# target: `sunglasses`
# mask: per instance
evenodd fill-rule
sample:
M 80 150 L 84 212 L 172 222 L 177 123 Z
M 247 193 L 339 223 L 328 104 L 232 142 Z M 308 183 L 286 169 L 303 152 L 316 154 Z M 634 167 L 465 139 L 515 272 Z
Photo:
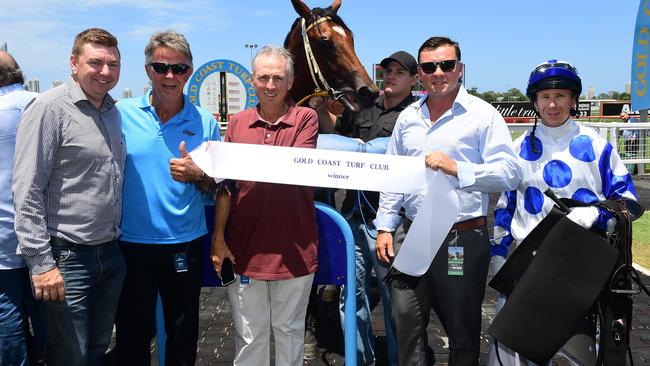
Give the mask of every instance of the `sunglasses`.
M 455 60 L 445 60 L 438 62 L 427 62 L 421 63 L 417 66 L 422 70 L 423 73 L 430 74 L 435 73 L 438 67 L 444 72 L 449 72 L 455 69 L 456 63 L 459 61 Z
M 157 73 L 165 75 L 171 67 L 173 75 L 183 75 L 192 67 L 184 64 L 170 64 L 159 62 L 154 62 L 149 64 L 153 70 Z

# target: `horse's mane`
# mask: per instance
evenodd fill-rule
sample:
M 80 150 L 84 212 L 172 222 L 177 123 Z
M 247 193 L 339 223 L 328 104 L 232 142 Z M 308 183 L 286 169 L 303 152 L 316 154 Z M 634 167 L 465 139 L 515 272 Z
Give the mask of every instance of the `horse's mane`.
M 334 12 L 332 10 L 331 6 L 326 8 L 319 8 L 317 7 L 312 9 L 310 15 L 309 19 L 306 19 L 306 23 L 309 24 L 313 22 L 322 17 L 329 16 L 333 22 L 342 27 L 347 31 L 351 33 L 351 31 L 339 16 Z M 292 25 L 290 30 L 287 35 L 284 42 L 284 46 L 287 47 L 291 35 L 295 28 L 299 26 L 301 17 L 297 17 Z

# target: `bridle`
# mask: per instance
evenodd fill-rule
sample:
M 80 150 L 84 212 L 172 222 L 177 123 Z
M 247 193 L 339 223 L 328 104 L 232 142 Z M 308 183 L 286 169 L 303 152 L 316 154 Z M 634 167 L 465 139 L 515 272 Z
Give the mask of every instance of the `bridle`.
M 326 21 L 330 21 L 333 19 L 329 16 L 322 16 L 308 26 L 305 26 L 305 18 L 301 18 L 301 29 L 303 42 L 307 63 L 309 67 L 310 74 L 315 86 L 315 92 L 301 99 L 296 105 L 301 105 L 306 101 L 315 96 L 329 96 L 338 99 L 343 95 L 343 92 L 338 92 L 331 88 L 318 65 L 317 61 L 313 53 L 308 36 L 308 31 L 314 27 Z

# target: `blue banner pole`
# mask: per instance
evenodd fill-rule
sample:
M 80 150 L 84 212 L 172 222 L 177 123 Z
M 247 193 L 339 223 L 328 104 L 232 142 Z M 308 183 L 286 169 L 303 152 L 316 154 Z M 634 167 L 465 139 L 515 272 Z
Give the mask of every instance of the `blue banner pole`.
M 648 82 L 648 58 L 650 54 L 650 0 L 641 0 L 639 6 L 634 34 L 634 40 L 631 64 L 631 90 L 632 110 L 637 111 L 646 110 L 650 108 L 650 92 Z M 647 115 L 647 113 L 642 113 L 642 115 Z

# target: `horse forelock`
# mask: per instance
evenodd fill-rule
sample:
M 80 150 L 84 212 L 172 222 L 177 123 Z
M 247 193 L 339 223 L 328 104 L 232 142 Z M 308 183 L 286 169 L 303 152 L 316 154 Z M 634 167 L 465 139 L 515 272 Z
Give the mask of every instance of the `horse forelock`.
M 325 17 L 330 17 L 332 20 L 332 22 L 344 28 L 346 31 L 351 32 L 343 20 L 338 16 L 336 12 L 333 11 L 331 6 L 326 8 L 314 8 L 311 13 L 313 18 L 312 17 L 312 22 L 320 18 Z

